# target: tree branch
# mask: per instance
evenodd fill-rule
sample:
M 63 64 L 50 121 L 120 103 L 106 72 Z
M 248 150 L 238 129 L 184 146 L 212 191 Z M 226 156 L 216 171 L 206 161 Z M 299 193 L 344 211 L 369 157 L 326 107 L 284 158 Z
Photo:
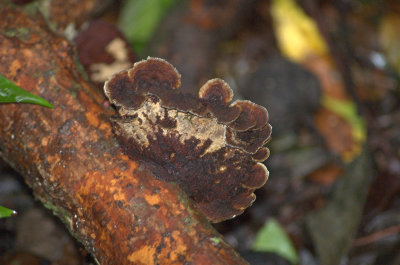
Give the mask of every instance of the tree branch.
M 0 73 L 28 91 L 44 98 L 54 105 L 54 109 L 25 104 L 0 104 L 0 151 L 3 158 L 22 174 L 37 198 L 63 221 L 71 232 L 101 264 L 246 264 L 194 208 L 177 186 L 155 179 L 151 173 L 142 169 L 140 162 L 131 160 L 121 152 L 114 139 L 109 121 L 110 111 L 105 110 L 101 104 L 102 98 L 90 92 L 91 88 L 76 68 L 73 49 L 63 37 L 53 35 L 40 15 L 28 15 L 17 8 L 1 4 L 0 11 L 0 35 Z

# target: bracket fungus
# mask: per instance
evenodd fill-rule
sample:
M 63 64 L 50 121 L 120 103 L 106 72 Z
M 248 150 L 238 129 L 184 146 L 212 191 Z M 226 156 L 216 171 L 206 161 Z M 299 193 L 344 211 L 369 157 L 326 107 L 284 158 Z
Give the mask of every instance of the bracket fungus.
M 144 164 L 156 177 L 166 181 L 177 183 L 195 203 L 198 209 L 212 222 L 219 222 L 233 217 L 243 212 L 255 199 L 254 190 L 262 186 L 268 178 L 268 172 L 265 166 L 260 163 L 268 157 L 269 151 L 265 145 L 270 138 L 272 129 L 268 121 L 268 113 L 266 109 L 249 101 L 239 100 L 231 103 L 233 94 L 228 84 L 220 79 L 212 79 L 199 88 L 198 95 L 184 93 L 180 86 L 180 75 L 174 67 L 165 60 L 157 58 L 149 58 L 134 64 L 133 68 L 117 73 L 106 82 L 104 88 L 106 96 L 118 109 L 119 116 L 113 118 L 113 127 L 118 140 L 125 153 L 132 158 L 142 160 Z

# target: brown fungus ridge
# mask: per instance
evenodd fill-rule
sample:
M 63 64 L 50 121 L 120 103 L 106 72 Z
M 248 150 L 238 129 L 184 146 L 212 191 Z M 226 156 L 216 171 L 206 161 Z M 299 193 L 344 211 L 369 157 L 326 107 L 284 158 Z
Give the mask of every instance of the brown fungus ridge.
M 220 79 L 216 78 L 217 79 L 212 79 L 205 83 L 200 89 L 198 94 L 200 99 L 205 103 L 212 114 L 217 118 L 219 122 L 224 123 L 232 122 L 238 118 L 241 112 L 241 108 L 233 105 L 234 104 L 229 105 L 233 97 L 233 93 L 231 89 L 228 84 L 224 81 Z
M 262 162 L 266 160 L 269 157 L 270 153 L 269 149 L 265 147 L 262 148 L 261 148 L 253 155 L 252 156 L 253 160 L 258 162 Z
M 253 154 L 257 153 L 261 147 L 263 147 L 268 141 L 272 131 L 272 127 L 267 123 L 263 128 L 259 129 L 243 131 L 239 131 L 235 130 L 230 127 L 227 127 L 226 132 L 226 143 L 231 146 L 241 148 L 250 153 Z M 263 161 L 266 159 L 262 160 Z
M 231 103 L 233 94 L 228 84 L 221 79 L 212 79 L 199 89 L 198 95 L 185 94 L 180 87 L 180 75 L 172 65 L 160 58 L 149 58 L 134 64 L 132 69 L 114 75 L 105 85 L 105 93 L 112 103 L 118 107 L 119 117 L 113 118 L 113 128 L 119 142 L 125 153 L 132 158 L 142 160 L 145 166 L 159 179 L 177 183 L 195 203 L 198 208 L 210 221 L 217 222 L 232 218 L 241 213 L 255 201 L 254 190 L 264 185 L 268 177 L 268 171 L 262 163 L 268 156 L 270 151 L 264 145 L 270 139 L 271 127 L 268 123 L 268 114 L 266 109 L 249 101 L 238 101 Z
M 145 100 L 145 96 L 138 93 L 132 85 L 130 77 L 128 75 L 127 71 L 123 71 L 114 75 L 113 78 L 105 83 L 105 95 L 109 98 L 110 102 L 116 106 L 126 108 L 139 108 Z M 113 89 L 106 89 L 110 87 Z
M 232 104 L 235 107 L 240 107 L 241 111 L 239 116 L 236 120 L 232 121 L 229 125 L 232 129 L 239 131 L 246 131 L 252 129 L 261 129 L 267 124 L 268 120 L 268 114 L 267 110 L 263 107 L 252 102 L 247 100 L 238 100 Z

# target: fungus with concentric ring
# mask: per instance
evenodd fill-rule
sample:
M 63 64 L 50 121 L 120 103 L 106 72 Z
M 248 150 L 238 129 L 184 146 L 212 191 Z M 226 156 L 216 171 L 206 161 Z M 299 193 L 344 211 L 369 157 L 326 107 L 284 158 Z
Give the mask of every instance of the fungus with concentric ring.
M 213 79 L 207 82 L 201 87 L 196 95 L 184 93 L 180 86 L 180 75 L 174 67 L 164 60 L 157 58 L 150 58 L 134 64 L 133 68 L 114 75 L 104 86 L 105 94 L 118 109 L 119 116 L 113 119 L 114 130 L 118 140 L 125 153 L 133 159 L 140 159 L 146 168 L 158 178 L 177 183 L 194 202 L 198 209 L 212 222 L 217 222 L 231 218 L 241 213 L 255 201 L 254 190 L 262 186 L 268 178 L 268 171 L 262 163 L 269 155 L 269 150 L 265 146 L 271 135 L 271 127 L 268 123 L 268 114 L 266 109 L 249 101 L 241 101 L 231 102 L 233 94 L 228 84 L 220 79 Z

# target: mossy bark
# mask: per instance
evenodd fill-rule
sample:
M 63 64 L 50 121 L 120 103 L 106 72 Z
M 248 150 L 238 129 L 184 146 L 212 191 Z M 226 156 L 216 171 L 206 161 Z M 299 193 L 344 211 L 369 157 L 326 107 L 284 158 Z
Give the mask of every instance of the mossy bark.
M 97 94 L 77 70 L 74 58 L 74 49 L 63 37 L 53 34 L 40 14 L 26 13 L 16 7 L 0 4 L 0 59 L 0 73 L 26 90 L 47 100 L 54 105 L 54 109 L 28 104 L 0 104 L 0 155 L 22 175 L 38 199 L 55 213 L 66 225 L 71 232 L 101 264 L 246 264 L 194 208 L 177 186 L 155 179 L 151 173 L 142 169 L 141 163 L 130 159 L 122 153 L 114 138 L 109 121 L 113 111 L 102 106 L 103 96 Z M 23 37 L 8 34 L 11 29 L 23 29 Z

